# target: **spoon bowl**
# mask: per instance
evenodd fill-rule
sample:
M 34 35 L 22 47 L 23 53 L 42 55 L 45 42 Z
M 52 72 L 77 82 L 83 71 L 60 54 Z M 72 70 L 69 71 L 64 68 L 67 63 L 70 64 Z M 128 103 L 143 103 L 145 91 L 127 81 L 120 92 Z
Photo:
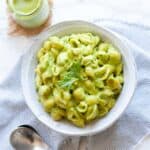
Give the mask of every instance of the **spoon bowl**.
M 44 142 L 38 133 L 32 126 L 26 125 L 22 125 L 18 127 L 11 133 L 10 138 L 10 142 L 15 149 L 18 150 L 36 150 L 34 149 L 41 150 L 49 150 L 49 149 L 48 145 Z

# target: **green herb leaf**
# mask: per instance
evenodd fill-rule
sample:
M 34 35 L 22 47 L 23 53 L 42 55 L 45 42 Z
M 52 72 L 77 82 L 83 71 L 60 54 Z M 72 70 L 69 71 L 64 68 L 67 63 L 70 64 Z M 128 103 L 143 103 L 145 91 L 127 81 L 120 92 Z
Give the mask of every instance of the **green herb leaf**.
M 77 79 L 75 78 L 70 79 L 72 78 L 64 78 L 64 80 L 60 81 L 59 80 L 59 84 L 62 88 L 66 88 L 71 89 L 72 85 L 76 80 L 77 82 Z
M 80 74 L 81 70 L 81 64 L 78 62 L 74 62 L 65 74 L 64 73 L 63 79 L 58 82 L 59 85 L 63 88 L 71 89 L 72 86 L 75 81 L 80 80 L 81 80 Z

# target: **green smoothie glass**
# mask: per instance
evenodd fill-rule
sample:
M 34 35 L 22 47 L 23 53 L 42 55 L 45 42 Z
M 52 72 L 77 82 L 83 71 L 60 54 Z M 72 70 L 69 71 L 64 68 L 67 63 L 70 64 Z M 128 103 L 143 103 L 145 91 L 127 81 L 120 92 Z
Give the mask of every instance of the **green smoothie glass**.
M 22 26 L 28 28 L 33 28 L 37 27 L 41 25 L 46 21 L 48 17 L 50 12 L 48 0 L 7 0 L 8 5 L 12 13 L 12 16 L 15 21 Z

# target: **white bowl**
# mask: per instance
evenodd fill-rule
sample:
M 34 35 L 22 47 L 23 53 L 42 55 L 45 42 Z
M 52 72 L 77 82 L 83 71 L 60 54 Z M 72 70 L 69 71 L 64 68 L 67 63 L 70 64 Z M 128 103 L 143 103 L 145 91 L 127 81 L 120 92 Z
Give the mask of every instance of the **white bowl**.
M 121 115 L 125 110 L 131 100 L 134 90 L 136 86 L 136 72 L 135 65 L 133 57 L 130 52 L 130 50 L 116 35 L 107 29 L 104 28 L 87 22 L 81 21 L 69 21 L 67 22 L 63 22 L 55 25 L 38 37 L 37 39 L 31 48 L 24 57 L 23 59 L 22 72 L 22 87 L 26 102 L 28 106 L 36 117 L 43 123 L 50 128 L 58 132 L 63 134 L 75 136 L 92 135 L 102 131 L 106 129 L 112 125 Z M 50 36 L 57 35 L 61 35 L 61 36 L 73 33 L 80 33 L 83 32 L 91 32 L 102 37 L 102 39 L 103 39 L 111 43 L 116 47 L 117 47 L 121 54 L 122 54 L 124 66 L 124 85 L 121 93 L 115 105 L 111 110 L 104 118 L 96 120 L 91 123 L 87 125 L 83 128 L 79 128 L 66 121 L 54 121 L 44 110 L 41 104 L 42 103 L 39 103 L 37 94 L 35 88 L 35 80 L 34 82 L 35 74 L 34 70 L 35 68 L 37 63 L 36 58 L 36 54 L 39 49 L 41 46 L 43 41 L 47 39 Z

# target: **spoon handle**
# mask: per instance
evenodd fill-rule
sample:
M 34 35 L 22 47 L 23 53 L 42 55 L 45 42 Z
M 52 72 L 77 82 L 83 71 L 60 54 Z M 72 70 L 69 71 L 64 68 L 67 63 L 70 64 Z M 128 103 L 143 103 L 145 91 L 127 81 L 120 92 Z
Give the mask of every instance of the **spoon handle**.
M 34 147 L 34 149 L 32 150 L 53 150 L 51 149 L 47 146 L 48 147 L 43 148 L 45 147 Z

